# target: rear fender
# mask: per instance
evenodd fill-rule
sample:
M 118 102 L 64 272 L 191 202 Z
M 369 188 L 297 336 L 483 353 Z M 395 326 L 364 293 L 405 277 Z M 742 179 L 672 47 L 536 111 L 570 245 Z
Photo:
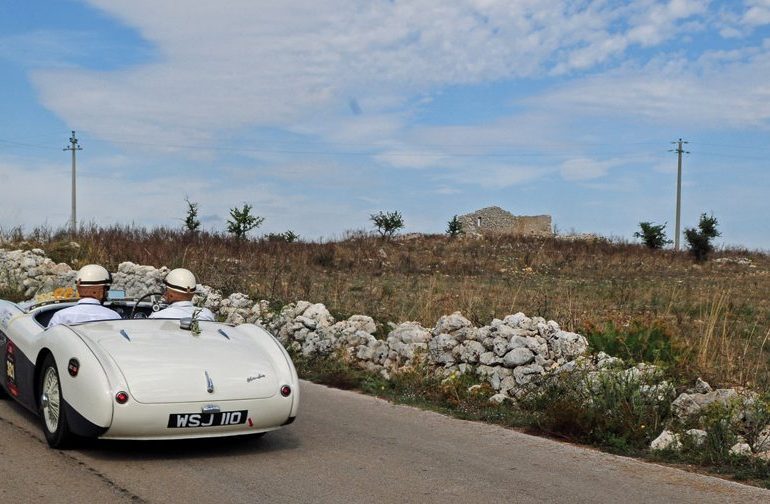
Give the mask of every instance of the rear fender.
M 262 327 L 254 324 L 240 324 L 236 329 L 247 334 L 260 344 L 261 346 L 275 364 L 275 368 L 278 375 L 279 383 L 289 385 L 292 390 L 292 405 L 289 417 L 292 418 L 297 416 L 299 405 L 299 397 L 300 393 L 298 376 L 294 365 L 288 353 L 278 340 L 268 331 Z
M 79 434 L 84 435 L 94 431 L 93 427 L 107 428 L 111 425 L 113 413 L 113 389 L 115 385 L 107 376 L 108 370 L 113 371 L 113 365 L 108 361 L 103 365 L 89 346 L 76 332 L 63 324 L 46 331 L 42 339 L 42 348 L 36 360 L 36 375 L 43 371 L 40 368 L 47 352 L 53 354 L 58 370 L 64 400 L 72 411 L 68 411 L 68 420 L 75 420 L 78 416 L 91 424 L 87 430 L 85 426 L 81 429 L 89 432 L 77 432 L 77 424 L 70 426 Z M 39 402 L 39 391 L 36 398 Z

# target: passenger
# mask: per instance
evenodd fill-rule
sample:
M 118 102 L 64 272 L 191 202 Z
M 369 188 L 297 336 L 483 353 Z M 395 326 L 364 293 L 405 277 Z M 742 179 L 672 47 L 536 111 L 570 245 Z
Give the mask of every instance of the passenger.
M 192 302 L 197 283 L 194 274 L 185 268 L 178 268 L 169 272 L 164 279 L 165 289 L 164 297 L 170 305 L 166 308 L 157 312 L 152 313 L 149 318 L 169 318 L 178 319 L 195 316 L 196 320 L 209 321 L 214 321 L 215 317 L 209 309 L 195 307 Z
M 57 311 L 49 321 L 48 328 L 60 324 L 73 324 L 90 321 L 120 319 L 121 317 L 118 313 L 102 305 L 112 280 L 110 273 L 104 267 L 93 264 L 89 264 L 81 268 L 77 274 L 76 286 L 80 299 L 76 305 Z

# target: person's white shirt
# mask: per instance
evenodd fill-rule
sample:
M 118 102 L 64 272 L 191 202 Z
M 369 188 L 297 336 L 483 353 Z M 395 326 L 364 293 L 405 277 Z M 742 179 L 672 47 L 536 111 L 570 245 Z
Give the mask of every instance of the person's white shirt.
M 102 306 L 101 302 L 93 298 L 82 298 L 73 306 L 57 311 L 51 318 L 47 327 L 50 327 L 61 324 L 73 324 L 91 321 L 120 319 L 121 317 L 118 313 L 106 307 Z
M 196 307 L 191 301 L 178 301 L 171 304 L 165 309 L 152 313 L 148 318 L 164 318 L 179 319 L 193 316 L 193 314 L 197 311 L 196 319 L 204 321 L 215 321 L 215 318 L 213 314 L 209 309 Z

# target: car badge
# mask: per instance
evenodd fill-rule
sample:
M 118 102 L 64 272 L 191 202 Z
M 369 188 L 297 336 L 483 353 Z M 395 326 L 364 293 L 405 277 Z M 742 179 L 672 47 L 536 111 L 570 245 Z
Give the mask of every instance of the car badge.
M 209 393 L 213 393 L 214 391 L 214 384 L 207 371 L 205 371 L 205 375 L 207 386 L 207 392 Z
M 251 382 L 265 377 L 265 375 L 260 373 L 259 373 L 255 376 L 250 376 L 246 378 L 247 383 L 251 383 Z
M 202 407 L 202 413 L 218 413 L 221 411 L 219 406 L 214 404 L 207 404 Z
M 79 362 L 76 358 L 72 358 L 69 360 L 68 367 L 68 372 L 70 376 L 75 377 L 78 375 L 79 369 Z

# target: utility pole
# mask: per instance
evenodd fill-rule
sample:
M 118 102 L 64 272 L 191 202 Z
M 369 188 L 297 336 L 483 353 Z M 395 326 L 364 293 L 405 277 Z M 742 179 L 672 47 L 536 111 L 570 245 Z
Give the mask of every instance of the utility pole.
M 680 138 L 678 140 L 670 143 L 677 145 L 677 149 L 670 150 L 670 152 L 677 152 L 678 156 L 677 187 L 676 211 L 675 232 L 675 250 L 679 252 L 680 246 L 680 225 L 681 203 L 681 190 L 682 168 L 682 154 L 684 153 L 689 154 L 689 151 L 683 151 L 683 144 L 689 144 Z
M 62 149 L 65 151 L 70 150 L 72 153 L 72 174 L 71 191 L 72 189 L 71 202 L 72 205 L 71 212 L 70 231 L 73 237 L 77 232 L 76 200 L 76 151 L 83 149 L 78 143 L 74 129 L 70 140 L 70 146 Z

